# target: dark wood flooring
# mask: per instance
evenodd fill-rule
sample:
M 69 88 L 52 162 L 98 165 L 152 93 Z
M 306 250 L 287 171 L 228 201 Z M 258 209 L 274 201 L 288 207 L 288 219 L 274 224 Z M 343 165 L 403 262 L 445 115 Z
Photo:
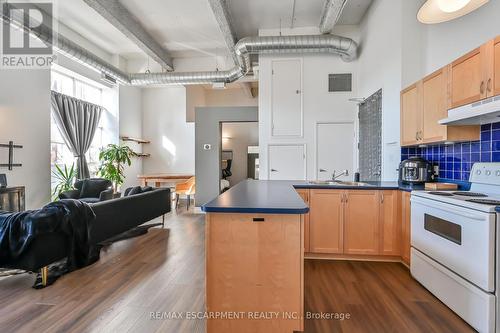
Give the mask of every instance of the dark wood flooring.
M 101 260 L 93 265 L 60 278 L 53 286 L 40 290 L 31 289 L 34 277 L 27 274 L 0 279 L 0 332 L 173 332 L 205 332 L 204 320 L 168 319 L 151 319 L 151 312 L 191 312 L 204 311 L 204 215 L 186 212 L 182 206 L 178 215 L 174 213 L 167 218 L 165 229 L 154 228 L 146 235 L 113 244 L 102 253 Z M 330 262 L 308 260 L 305 267 L 305 307 L 308 312 L 349 313 L 351 319 L 339 320 L 306 320 L 306 333 L 356 332 L 471 332 L 471 328 L 410 277 L 408 270 L 398 263 Z

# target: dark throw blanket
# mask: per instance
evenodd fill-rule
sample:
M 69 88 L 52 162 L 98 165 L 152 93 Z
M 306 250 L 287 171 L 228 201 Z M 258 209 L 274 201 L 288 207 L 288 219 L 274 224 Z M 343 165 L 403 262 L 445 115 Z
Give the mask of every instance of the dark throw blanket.
M 89 237 L 89 226 L 95 215 L 89 204 L 76 200 L 68 199 L 51 203 L 39 210 L 28 211 L 17 213 L 0 213 L 0 267 L 19 258 L 29 247 L 32 241 L 38 236 L 45 233 L 58 232 L 65 234 L 68 238 L 68 257 L 63 266 L 58 268 L 58 273 L 53 277 L 49 277 L 49 284 L 53 283 L 57 277 L 65 273 L 90 265 L 99 259 L 99 247 L 91 245 Z

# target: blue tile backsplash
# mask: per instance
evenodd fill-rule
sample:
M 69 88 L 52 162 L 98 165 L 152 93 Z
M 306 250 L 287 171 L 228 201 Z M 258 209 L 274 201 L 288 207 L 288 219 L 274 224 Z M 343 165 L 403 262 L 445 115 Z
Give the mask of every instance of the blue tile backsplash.
M 439 164 L 439 177 L 443 178 L 468 181 L 472 165 L 476 162 L 500 162 L 500 122 L 497 123 L 481 125 L 481 132 L 480 141 L 475 141 L 459 143 L 448 145 L 441 144 L 431 145 L 424 147 L 401 147 L 401 159 L 403 160 L 413 156 L 418 156 Z

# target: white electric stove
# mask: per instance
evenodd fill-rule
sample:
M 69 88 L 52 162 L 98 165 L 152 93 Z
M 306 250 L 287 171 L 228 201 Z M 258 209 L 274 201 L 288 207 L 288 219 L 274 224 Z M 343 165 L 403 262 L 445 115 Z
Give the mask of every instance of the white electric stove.
M 469 191 L 412 191 L 411 202 L 411 263 L 410 267 L 413 277 L 479 332 L 500 332 L 499 315 L 498 310 L 500 306 L 498 294 L 498 274 L 496 269 L 499 265 L 497 251 L 500 250 L 498 231 L 496 226 L 498 218 L 496 207 L 500 205 L 500 163 L 475 163 L 472 169 L 470 178 L 471 186 Z

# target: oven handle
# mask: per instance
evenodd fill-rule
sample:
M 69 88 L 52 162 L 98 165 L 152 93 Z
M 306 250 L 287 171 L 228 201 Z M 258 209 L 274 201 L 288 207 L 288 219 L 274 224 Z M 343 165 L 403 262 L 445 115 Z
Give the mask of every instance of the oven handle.
M 424 202 L 420 199 L 412 198 L 412 201 L 417 204 L 429 207 L 435 209 L 437 208 L 444 211 L 455 214 L 458 214 L 469 219 L 480 221 L 484 221 L 484 216 L 473 215 L 469 213 L 467 213 L 462 210 L 459 212 L 456 210 L 449 209 L 438 203 L 434 203 L 431 205 Z M 458 205 L 457 208 L 459 208 Z

